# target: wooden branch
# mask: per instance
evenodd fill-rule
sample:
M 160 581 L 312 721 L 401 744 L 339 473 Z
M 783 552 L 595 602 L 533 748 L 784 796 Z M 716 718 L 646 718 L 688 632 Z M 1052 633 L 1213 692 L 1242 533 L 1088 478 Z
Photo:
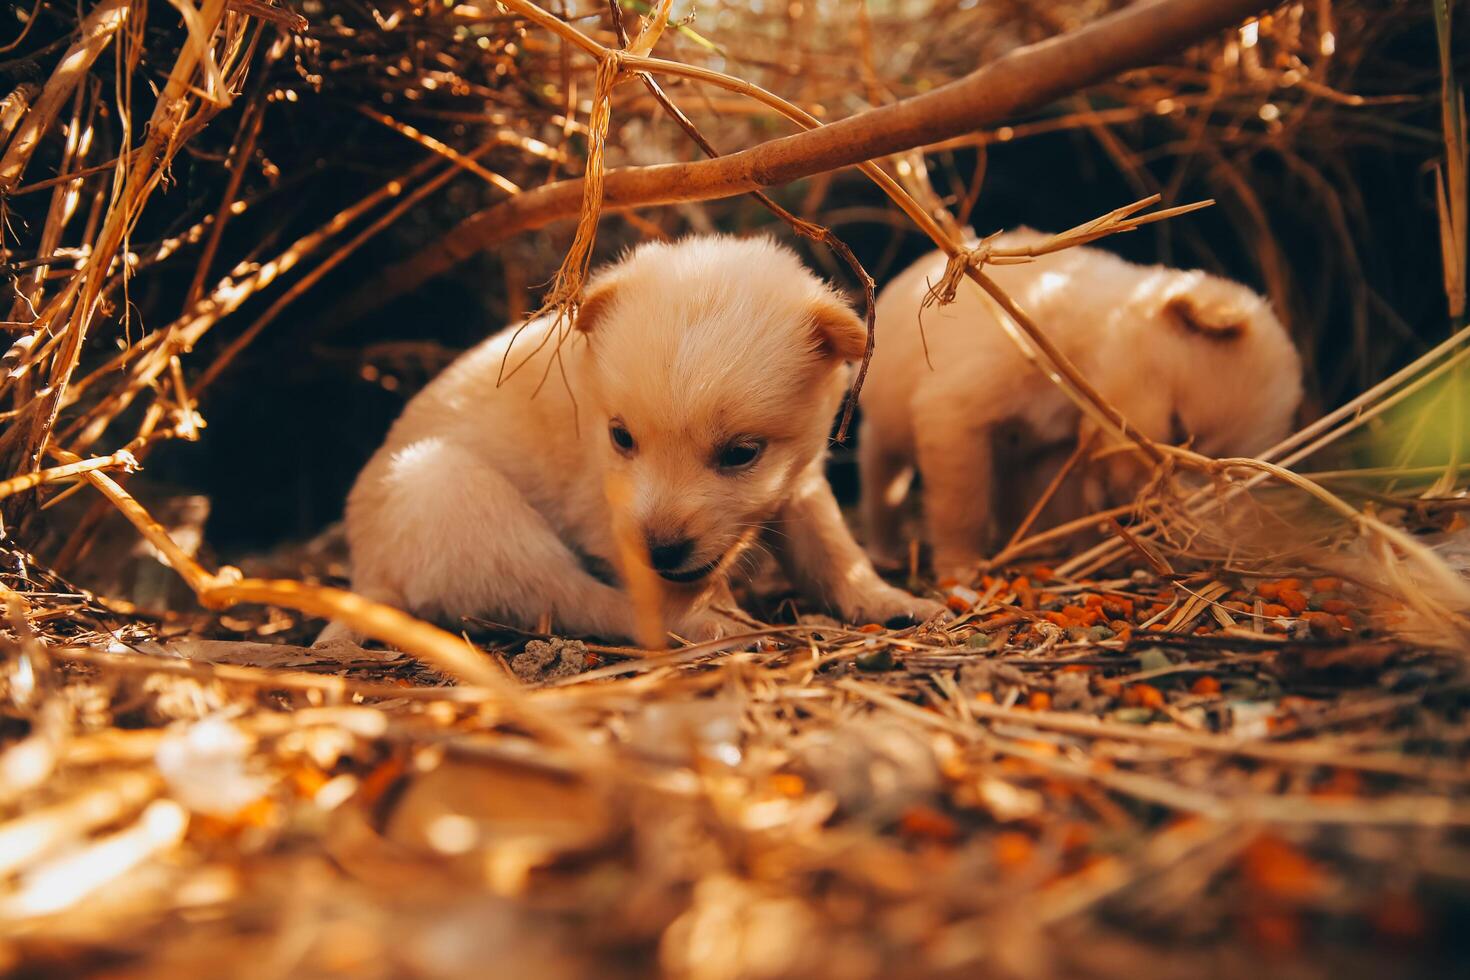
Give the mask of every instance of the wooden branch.
M 948 139 L 1030 112 L 1076 89 L 1164 58 L 1270 7 L 1259 0 L 1148 0 L 1103 18 L 1079 30 L 1013 51 L 955 82 L 907 100 L 866 111 L 834 123 L 707 161 L 621 168 L 606 172 L 602 206 L 611 210 L 730 197 Z M 583 193 L 581 180 L 566 180 L 530 190 L 473 215 L 416 256 L 391 268 L 345 300 L 329 318 L 334 325 L 353 319 L 442 274 L 479 251 L 522 232 L 578 215 Z

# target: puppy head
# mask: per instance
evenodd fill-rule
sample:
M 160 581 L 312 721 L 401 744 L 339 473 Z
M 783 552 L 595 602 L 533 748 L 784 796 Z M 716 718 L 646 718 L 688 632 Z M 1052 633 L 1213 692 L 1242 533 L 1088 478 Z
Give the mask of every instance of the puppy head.
M 599 443 L 602 463 L 629 489 L 629 516 L 643 532 L 654 568 L 668 581 L 693 585 L 730 563 L 762 522 L 772 518 L 790 491 L 797 474 L 823 451 L 845 379 L 844 363 L 861 357 L 866 341 L 865 325 L 830 288 L 804 268 L 794 253 L 764 238 L 700 237 L 642 246 L 590 282 L 577 322 L 590 351 L 577 389 L 593 418 L 588 436 Z
M 1168 291 L 1160 313 L 1169 338 L 1155 353 L 1173 362 L 1164 366 L 1163 376 L 1172 381 L 1176 437 L 1193 436 L 1195 449 L 1212 456 L 1254 455 L 1288 435 L 1302 394 L 1300 358 L 1287 332 L 1263 298 L 1243 285 L 1201 272 L 1180 273 Z

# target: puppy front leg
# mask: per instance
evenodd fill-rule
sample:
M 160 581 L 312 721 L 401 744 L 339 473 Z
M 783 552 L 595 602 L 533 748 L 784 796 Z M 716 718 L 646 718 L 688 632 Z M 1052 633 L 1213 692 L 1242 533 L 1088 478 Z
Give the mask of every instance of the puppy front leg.
M 798 478 L 793 494 L 778 515 L 773 538 L 779 560 L 795 586 L 839 612 L 848 622 L 861 623 L 906 619 L 922 622 L 945 611 L 941 604 L 911 595 L 884 582 L 848 530 L 818 459 L 809 465 Z

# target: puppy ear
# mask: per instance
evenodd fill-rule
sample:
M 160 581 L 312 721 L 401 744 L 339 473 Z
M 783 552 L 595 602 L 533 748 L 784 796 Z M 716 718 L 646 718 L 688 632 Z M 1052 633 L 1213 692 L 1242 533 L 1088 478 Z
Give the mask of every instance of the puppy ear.
M 619 290 L 619 281 L 617 277 L 604 274 L 595 279 L 586 290 L 579 304 L 575 327 L 579 331 L 590 334 L 608 315 L 615 304 Z
M 1183 280 L 1181 287 L 1166 302 L 1163 309 L 1178 327 L 1187 332 L 1216 341 L 1230 341 L 1241 337 L 1248 331 L 1253 308 L 1261 305 L 1260 299 L 1241 286 L 1198 273 Z
M 848 361 L 861 360 L 868 344 L 866 323 L 844 302 L 836 296 L 824 296 L 816 302 L 811 311 L 811 323 L 819 344 L 819 349 L 825 355 Z

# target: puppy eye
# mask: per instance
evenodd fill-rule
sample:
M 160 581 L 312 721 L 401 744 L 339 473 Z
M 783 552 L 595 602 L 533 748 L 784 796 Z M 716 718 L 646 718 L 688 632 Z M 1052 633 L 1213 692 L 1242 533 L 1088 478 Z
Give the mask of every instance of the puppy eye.
M 609 430 L 610 438 L 614 446 L 621 452 L 625 454 L 630 453 L 636 448 L 636 443 L 628 429 L 620 422 L 616 420 L 610 423 Z
M 748 467 L 758 459 L 764 448 L 764 443 L 757 440 L 751 440 L 728 444 L 720 450 L 717 456 L 717 464 L 721 469 L 732 470 Z

